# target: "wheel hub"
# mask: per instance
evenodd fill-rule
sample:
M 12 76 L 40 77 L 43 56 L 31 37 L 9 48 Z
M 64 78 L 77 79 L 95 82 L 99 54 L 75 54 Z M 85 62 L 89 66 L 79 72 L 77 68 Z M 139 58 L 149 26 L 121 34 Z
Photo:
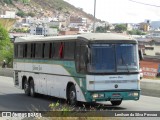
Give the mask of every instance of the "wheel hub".
M 73 100 L 74 100 L 76 95 L 74 91 L 71 91 L 70 95 L 70 99 Z

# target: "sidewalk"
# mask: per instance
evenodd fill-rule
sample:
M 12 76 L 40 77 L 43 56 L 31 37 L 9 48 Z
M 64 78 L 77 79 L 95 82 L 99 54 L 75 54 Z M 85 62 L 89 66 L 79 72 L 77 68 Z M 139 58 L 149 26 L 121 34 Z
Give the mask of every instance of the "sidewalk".
M 13 77 L 13 69 L 11 68 L 1 68 L 0 66 L 0 76 Z
M 156 97 L 160 97 L 160 80 L 144 79 L 146 78 L 142 79 L 140 82 L 141 90 L 142 95 L 144 95 Z
M 141 80 L 141 88 L 147 89 L 145 88 L 153 90 L 157 89 L 155 90 L 160 90 L 160 80 L 159 80 L 145 79 L 145 78 Z

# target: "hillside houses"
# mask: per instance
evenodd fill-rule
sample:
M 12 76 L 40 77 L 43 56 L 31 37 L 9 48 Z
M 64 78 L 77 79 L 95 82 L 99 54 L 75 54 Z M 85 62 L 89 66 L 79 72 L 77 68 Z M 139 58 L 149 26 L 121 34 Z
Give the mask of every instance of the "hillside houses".
M 5 10 L 6 11 L 1 11 L 0 14 L 0 18 L 8 18 L 15 19 L 16 17 L 16 12 L 15 11 Z

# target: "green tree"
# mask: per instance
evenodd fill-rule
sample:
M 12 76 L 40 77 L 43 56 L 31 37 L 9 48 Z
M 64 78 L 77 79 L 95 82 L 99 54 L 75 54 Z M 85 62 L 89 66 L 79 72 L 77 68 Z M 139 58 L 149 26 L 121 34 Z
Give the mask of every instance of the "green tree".
M 133 31 L 128 31 L 128 34 L 133 35 L 145 35 L 147 34 L 139 30 L 131 30 Z
M 3 1 L 7 4 L 12 4 L 12 0 L 5 0 Z
M 96 28 L 96 32 L 101 33 L 105 33 L 106 32 L 106 28 L 101 26 L 100 26 Z
M 35 13 L 31 12 L 27 13 L 27 17 L 28 16 L 34 17 L 35 15 Z
M 123 24 L 119 24 L 115 26 L 115 31 L 118 32 L 123 32 L 127 30 L 127 27 Z
M 26 13 L 20 10 L 21 11 L 18 11 L 16 15 L 21 17 L 25 17 L 26 15 Z
M 3 61 L 5 58 L 6 61 L 9 66 L 12 66 L 13 58 L 13 45 L 10 40 L 7 30 L 0 24 L 0 61 Z

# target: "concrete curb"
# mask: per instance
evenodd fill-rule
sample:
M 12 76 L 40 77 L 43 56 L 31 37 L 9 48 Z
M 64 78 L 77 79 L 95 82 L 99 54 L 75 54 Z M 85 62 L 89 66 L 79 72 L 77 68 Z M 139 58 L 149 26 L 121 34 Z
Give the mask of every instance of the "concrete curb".
M 156 80 L 146 79 L 142 79 L 141 82 L 141 89 L 146 89 L 155 90 L 159 90 L 160 92 L 160 80 Z
M 0 76 L 13 77 L 13 69 L 9 68 L 0 68 Z
M 141 91 L 142 95 L 144 95 L 156 97 L 160 97 L 160 80 L 155 80 L 147 79 L 144 79 L 140 80 Z M 13 77 L 13 69 L 9 68 L 0 68 L 0 76 Z

